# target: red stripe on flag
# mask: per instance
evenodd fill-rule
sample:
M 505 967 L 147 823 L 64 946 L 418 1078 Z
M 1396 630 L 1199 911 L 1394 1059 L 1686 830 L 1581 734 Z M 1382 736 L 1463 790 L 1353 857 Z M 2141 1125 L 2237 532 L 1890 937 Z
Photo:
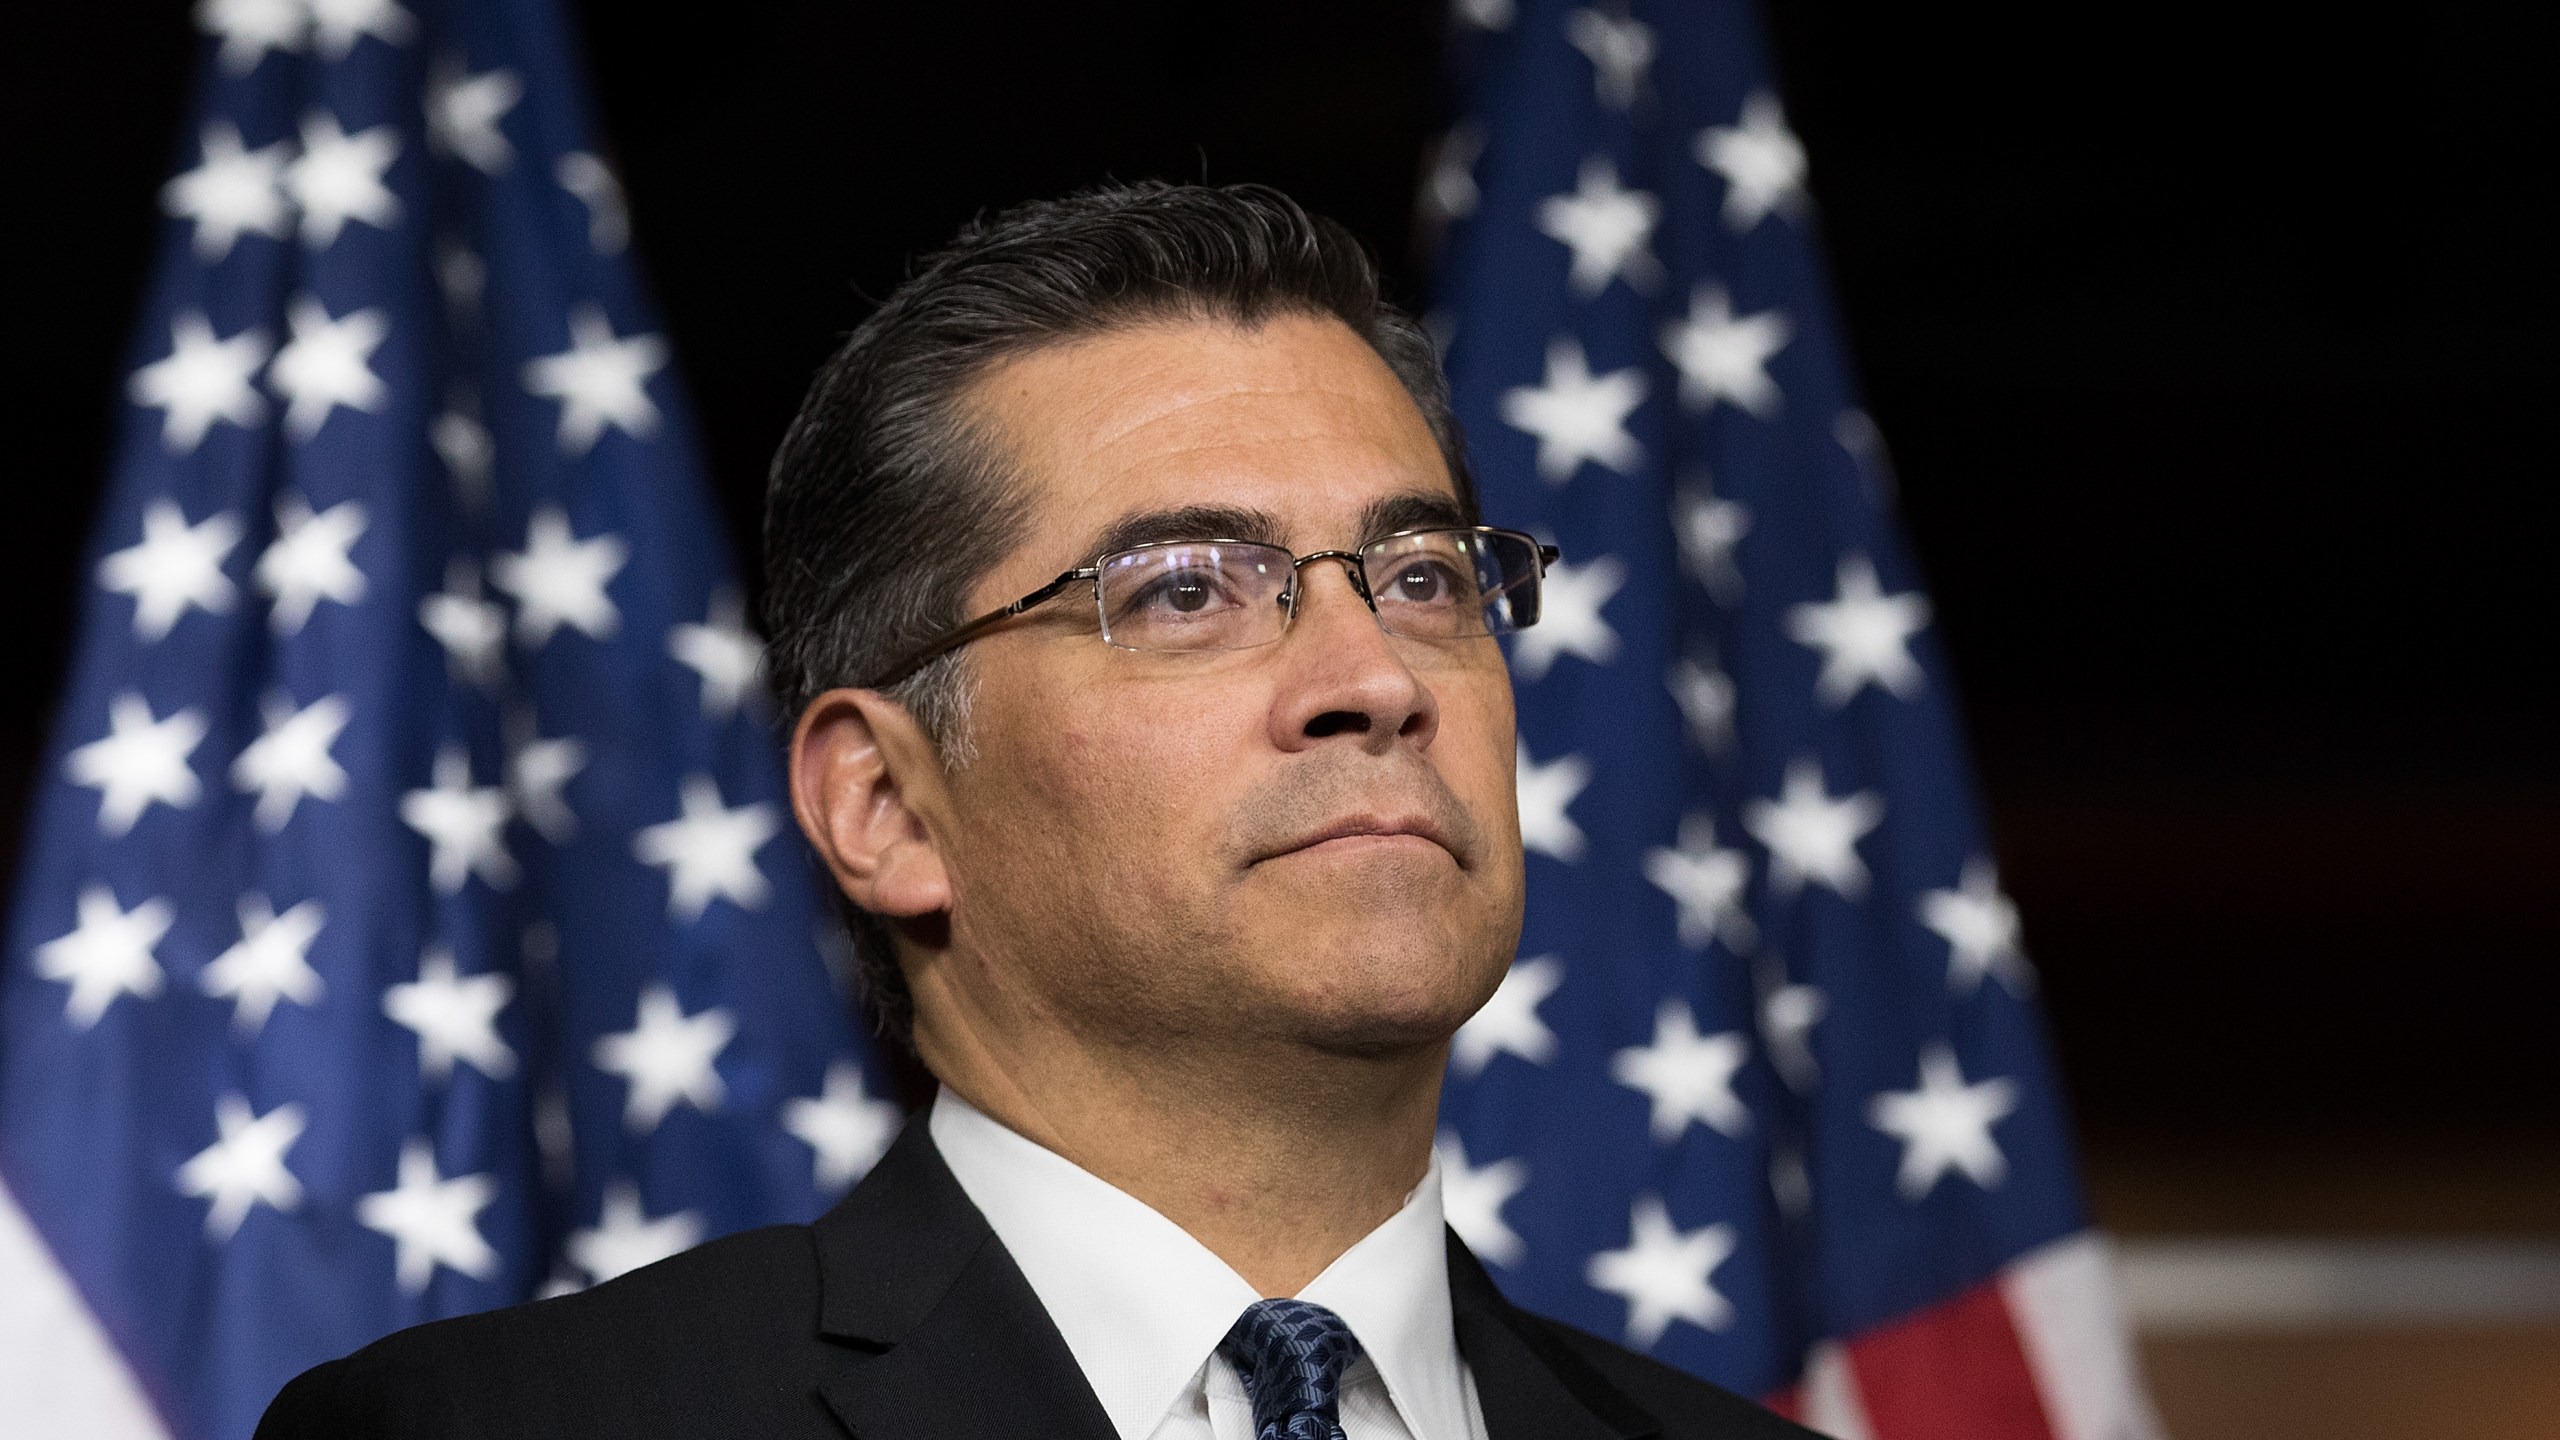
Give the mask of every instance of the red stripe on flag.
M 1847 1355 L 1876 1440 L 2055 1440 L 2016 1328 L 1997 1283 L 1989 1283 L 1850 1341 Z

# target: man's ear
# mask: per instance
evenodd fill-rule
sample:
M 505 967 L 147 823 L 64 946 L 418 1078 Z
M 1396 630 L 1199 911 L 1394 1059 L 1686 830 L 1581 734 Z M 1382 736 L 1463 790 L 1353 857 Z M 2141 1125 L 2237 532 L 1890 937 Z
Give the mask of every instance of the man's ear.
M 944 858 L 925 816 L 943 813 L 942 771 L 931 738 L 906 710 L 873 690 L 837 689 L 820 695 L 806 707 L 794 731 L 789 756 L 791 793 L 797 821 L 845 893 L 863 909 L 894 918 L 921 916 L 947 909 L 952 889 Z

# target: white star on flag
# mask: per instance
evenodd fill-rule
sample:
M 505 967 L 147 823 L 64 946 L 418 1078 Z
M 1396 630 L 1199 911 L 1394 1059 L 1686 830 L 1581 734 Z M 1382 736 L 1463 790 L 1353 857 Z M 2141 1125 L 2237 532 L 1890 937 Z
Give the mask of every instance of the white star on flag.
M 397 126 L 383 123 L 349 137 L 331 112 L 314 109 L 301 122 L 301 155 L 283 168 L 280 184 L 301 211 L 301 239 L 311 248 L 324 250 L 334 243 L 349 221 L 359 221 L 382 230 L 396 224 L 401 213 L 398 199 L 384 183 L 383 176 L 401 148 Z
M 1476 1167 L 1470 1165 L 1462 1140 L 1454 1131 L 1442 1130 L 1436 1145 L 1445 1222 L 1475 1254 L 1509 1268 L 1518 1265 L 1526 1256 L 1526 1244 L 1503 1218 L 1502 1208 L 1527 1185 L 1528 1167 L 1522 1159 L 1507 1158 Z
M 1761 993 L 1757 1013 L 1764 1043 L 1781 1078 L 1798 1093 L 1810 1093 L 1819 1080 L 1819 1068 L 1810 1043 L 1810 1032 L 1827 1012 L 1827 999 L 1817 986 L 1789 982 L 1782 964 L 1771 957 L 1763 961 L 1757 976 Z
M 157 499 L 144 508 L 141 542 L 101 558 L 98 581 L 105 590 L 135 597 L 135 636 L 150 643 L 163 639 L 189 606 L 213 613 L 227 613 L 235 600 L 235 587 L 220 567 L 241 536 L 241 525 L 229 512 L 217 512 L 190 526 L 175 503 Z
M 219 1139 L 181 1164 L 174 1183 L 179 1195 L 210 1200 L 204 1229 L 210 1238 L 225 1243 L 237 1233 L 253 1206 L 263 1203 L 280 1212 L 296 1211 L 302 1199 L 302 1185 L 284 1164 L 285 1154 L 304 1132 L 308 1119 L 301 1104 L 283 1103 L 258 1117 L 245 1097 L 233 1092 L 218 1097 L 214 1111 Z
M 278 916 L 265 895 L 254 892 L 243 895 L 236 906 L 242 937 L 202 970 L 198 984 L 207 997 L 234 1000 L 234 1029 L 245 1035 L 257 1035 L 280 999 L 307 1007 L 317 1003 L 324 990 L 322 979 L 309 965 L 307 955 L 326 921 L 324 908 L 318 900 L 304 900 Z
M 266 403 L 249 382 L 270 352 L 264 332 L 252 326 L 224 340 L 216 337 L 204 312 L 191 309 L 172 316 L 170 355 L 136 369 L 128 381 L 128 396 L 138 405 L 163 409 L 162 443 L 172 454 L 191 455 L 216 420 L 246 429 L 263 422 Z
M 622 187 L 611 169 L 600 157 L 582 150 L 564 153 L 554 165 L 554 178 L 586 207 L 589 213 L 589 245 L 594 253 L 607 256 L 618 255 L 627 247 L 629 236 L 628 212 Z
M 68 752 L 64 770 L 71 783 L 101 791 L 98 825 L 101 833 L 112 838 L 127 834 L 150 805 L 156 802 L 176 808 L 192 807 L 200 797 L 202 785 L 186 761 L 207 733 L 207 721 L 194 709 L 182 709 L 156 721 L 145 698 L 134 692 L 123 692 L 110 700 L 108 735 Z
M 1594 1288 L 1620 1296 L 1629 1306 L 1625 1340 L 1632 1349 L 1649 1350 L 1678 1318 L 1712 1332 L 1730 1327 L 1735 1314 L 1729 1302 L 1712 1286 L 1711 1275 L 1733 1253 L 1738 1239 L 1731 1224 L 1716 1223 L 1685 1233 L 1673 1226 L 1663 1201 L 1654 1194 L 1639 1195 L 1630 1210 L 1631 1241 L 1626 1248 L 1593 1255 L 1586 1269 L 1585 1281 Z
M 1480 203 L 1480 190 L 1472 171 L 1487 144 L 1482 131 L 1475 124 L 1462 122 L 1447 132 L 1435 148 L 1422 200 L 1441 224 L 1470 216 Z
M 1885 595 L 1869 558 L 1854 553 L 1837 563 L 1835 599 L 1829 602 L 1797 604 L 1786 613 L 1786 630 L 1791 639 L 1823 653 L 1823 664 L 1815 686 L 1817 697 L 1833 709 L 1844 705 L 1871 681 L 1900 700 L 1913 700 L 1922 688 L 1925 673 L 1907 649 L 1909 640 L 1930 621 L 1930 608 L 1926 597 L 1916 592 Z
M 1902 1141 L 1904 1148 L 1896 1184 L 1904 1200 L 1916 1202 L 1925 1197 L 1948 1171 L 1959 1171 L 1983 1189 L 1996 1188 L 2005 1179 L 2006 1159 L 1989 1132 L 1992 1125 L 2015 1111 L 2017 1099 L 2014 1081 L 1997 1077 L 1967 1086 L 1952 1049 L 1939 1043 L 1924 1050 L 1919 1059 L 1918 1088 L 1905 1092 L 1882 1092 L 1869 1099 L 1869 1121 L 1875 1128 Z
M 755 852 L 776 834 L 781 826 L 773 807 L 760 801 L 725 809 L 716 782 L 706 774 L 688 774 L 680 786 L 681 814 L 677 819 L 646 827 L 633 836 L 633 851 L 642 862 L 668 869 L 670 886 L 669 911 L 678 920 L 697 920 L 714 898 L 725 898 L 743 909 L 760 909 L 769 895 L 769 884 L 754 859 Z
M 196 22 L 205 33 L 220 37 L 219 61 L 224 69 L 233 76 L 248 76 L 268 52 L 297 53 L 305 44 L 309 23 L 306 0 L 198 0 Z
M 333 802 L 343 795 L 349 776 L 329 753 L 351 718 L 352 710 L 344 696 L 331 695 L 297 711 L 282 694 L 269 694 L 262 703 L 263 733 L 236 756 L 230 774 L 235 789 L 259 794 L 252 816 L 261 833 L 272 835 L 282 832 L 304 797 Z
M 1564 970 L 1558 956 L 1544 956 L 1518 961 L 1511 967 L 1492 998 L 1461 1026 L 1452 1042 L 1451 1065 L 1461 1076 L 1478 1076 L 1498 1053 L 1509 1053 L 1535 1064 L 1549 1064 L 1557 1049 L 1558 1039 L 1539 1014 L 1539 1007 L 1560 986 Z
M 1656 47 L 1651 28 L 1638 21 L 1592 9 L 1579 9 L 1567 15 L 1566 39 L 1589 59 L 1594 69 L 1595 95 L 1605 107 L 1622 111 L 1630 109 L 1643 90 L 1646 75 Z
M 582 303 L 569 316 L 571 349 L 528 361 L 523 370 L 524 387 L 532 394 L 562 402 L 557 435 L 561 452 L 574 457 L 588 453 L 608 425 L 642 441 L 654 434 L 660 414 L 646 392 L 646 381 L 667 363 L 669 349 L 661 337 L 649 333 L 617 338 L 601 307 Z
M 1506 29 L 1514 17 L 1514 0 L 1455 0 L 1452 13 L 1463 22 L 1488 31 L 1500 31 Z
M 1584 833 L 1568 814 L 1568 808 L 1592 778 L 1589 761 L 1574 753 L 1542 765 L 1534 761 L 1524 739 L 1517 742 L 1515 790 L 1523 848 L 1569 863 L 1579 860 L 1586 844 Z
M 2020 919 L 2014 903 L 1999 889 L 1996 868 L 1988 858 L 1974 856 L 1963 865 L 1957 889 L 1926 891 L 1917 902 L 1920 922 L 1947 942 L 1950 950 L 1949 990 L 1964 996 L 1976 992 L 1985 976 L 1997 976 L 2013 994 L 2024 994 L 2032 987 L 2033 976 L 2020 947 Z
M 430 146 L 441 153 L 456 155 L 485 174 L 496 175 L 512 164 L 513 150 L 499 125 L 524 95 L 523 83 L 513 70 L 501 69 L 468 76 L 456 56 L 440 59 L 428 77 L 425 105 Z
M 280 140 L 255 150 L 245 149 L 239 132 L 227 119 L 207 121 L 200 133 L 201 158 L 197 167 L 171 178 L 159 193 L 164 214 L 190 221 L 194 227 L 193 248 L 198 260 L 209 265 L 224 259 L 244 232 L 281 240 L 288 232 L 292 216 L 281 189 L 281 176 L 291 151 L 291 142 Z
M 32 956 L 39 977 L 71 986 L 64 1015 L 74 1029 L 85 1031 L 93 1027 L 116 998 L 127 993 L 146 1000 L 160 994 L 165 976 L 152 951 L 174 923 L 174 910 L 165 899 L 149 898 L 129 912 L 122 910 L 112 889 L 102 884 L 85 887 L 77 899 L 77 922 L 73 931 L 37 947 Z
M 406 1140 L 400 1156 L 395 1189 L 361 1195 L 355 1204 L 359 1223 L 393 1239 L 396 1249 L 395 1273 L 401 1290 L 413 1295 L 423 1292 L 439 1264 L 473 1279 L 486 1280 L 497 1274 L 501 1259 L 479 1232 L 477 1215 L 497 1197 L 499 1188 L 494 1174 L 473 1174 L 442 1178 L 431 1145 L 424 1137 Z
M 431 788 L 411 790 L 402 795 L 400 815 L 404 823 L 431 842 L 430 881 L 437 894 L 458 894 L 474 872 L 495 889 L 509 889 L 517 877 L 516 865 L 504 844 L 502 831 L 513 810 L 506 792 L 500 787 L 473 787 L 468 755 L 461 747 L 449 744 L 441 747 L 434 762 Z
M 627 1180 L 615 1180 L 605 1185 L 597 1226 L 572 1232 L 564 1247 L 569 1261 L 589 1275 L 591 1283 L 601 1283 L 690 1249 L 703 1239 L 703 1220 L 693 1211 L 678 1211 L 654 1220 L 647 1219 L 637 1188 Z
M 725 1085 L 713 1062 L 735 1034 L 736 1024 L 729 1011 L 714 1006 L 687 1017 L 670 987 L 653 983 L 640 994 L 634 1029 L 599 1037 L 590 1055 L 597 1068 L 628 1080 L 625 1124 L 636 1134 L 651 1133 L 679 1101 L 706 1113 L 716 1111 L 725 1100 Z
M 537 738 L 529 714 L 514 722 L 505 783 L 516 810 L 540 835 L 555 845 L 565 845 L 576 835 L 577 817 L 563 795 L 565 785 L 582 771 L 587 761 L 585 745 L 575 737 Z
M 1571 248 L 1568 285 L 1583 300 L 1598 296 L 1613 279 L 1623 277 L 1632 288 L 1648 291 L 1661 278 L 1662 268 L 1647 246 L 1660 214 L 1660 204 L 1652 194 L 1621 187 L 1613 161 L 1594 154 L 1582 160 L 1574 193 L 1554 195 L 1541 202 L 1536 216 L 1539 231 Z
M 1729 609 L 1739 603 L 1743 592 L 1743 579 L 1734 552 L 1751 527 L 1750 509 L 1738 502 L 1716 497 L 1707 478 L 1700 474 L 1678 488 L 1674 501 L 1674 527 L 1685 569 L 1722 605 Z
M 288 491 L 276 500 L 277 537 L 263 552 L 252 574 L 258 590 L 273 600 L 270 621 L 277 634 L 298 634 L 322 599 L 345 605 L 357 604 L 365 593 L 365 578 L 347 553 L 365 531 L 369 520 L 363 504 L 350 498 L 315 514 L 301 494 Z
M 628 561 L 628 547 L 618 535 L 606 532 L 583 540 L 576 539 L 565 511 L 558 504 L 537 505 L 529 519 L 524 550 L 493 555 L 489 580 L 517 602 L 517 638 L 529 648 L 539 649 L 565 624 L 594 640 L 609 639 L 618 629 L 620 614 L 606 590 Z
M 782 1128 L 808 1145 L 813 1153 L 813 1186 L 823 1194 L 840 1194 L 870 1169 L 898 1133 L 903 1118 L 897 1105 L 867 1095 L 859 1065 L 841 1060 L 829 1065 L 819 1097 L 794 1097 L 781 1107 Z
M 1560 486 L 1569 481 L 1586 459 L 1624 474 L 1633 474 L 1643 461 L 1644 449 L 1626 429 L 1627 419 L 1643 400 L 1647 387 L 1643 372 L 1634 366 L 1594 378 L 1579 340 L 1559 335 L 1548 344 L 1543 384 L 1508 388 L 1501 398 L 1503 422 L 1538 439 L 1536 467 L 1547 484 Z
M 1671 691 L 1680 708 L 1690 734 L 1702 751 L 1719 754 L 1731 742 L 1738 695 L 1731 679 L 1712 663 L 1697 659 L 1684 659 L 1674 666 L 1668 678 Z
M 1810 880 L 1853 902 L 1863 897 L 1870 875 L 1855 845 L 1881 822 L 1885 802 L 1873 791 L 1863 791 L 1835 799 L 1828 794 L 1820 764 L 1809 756 L 1790 762 L 1777 801 L 1755 799 L 1745 806 L 1744 827 L 1771 852 L 1770 886 L 1781 895 L 1794 895 Z
M 1570 653 L 1594 664 L 1609 664 L 1617 654 L 1619 637 L 1603 616 L 1603 609 L 1628 579 L 1626 567 L 1616 556 L 1604 555 L 1580 565 L 1560 560 L 1546 566 L 1538 625 L 1512 635 L 1511 656 L 1514 669 L 1524 680 L 1541 680 L 1559 656 Z
M 307 442 L 316 436 L 336 407 L 368 412 L 380 410 L 388 400 L 388 389 L 369 367 L 368 360 L 390 332 L 386 311 L 376 306 L 333 319 L 319 300 L 306 295 L 294 298 L 286 313 L 293 337 L 276 355 L 268 371 L 269 385 L 288 400 L 285 427 L 296 441 Z
M 1881 431 L 1869 415 L 1855 407 L 1845 408 L 1835 415 L 1830 428 L 1833 438 L 1858 466 L 1871 497 L 1881 503 L 1890 503 L 1895 487 L 1890 458 Z
M 496 1032 L 496 1018 L 512 998 L 513 979 L 498 972 L 460 977 L 450 948 L 432 944 L 421 954 L 419 980 L 387 986 L 381 1004 L 385 1016 L 417 1035 L 421 1077 L 437 1084 L 449 1078 L 457 1058 L 493 1080 L 504 1080 L 515 1074 L 516 1056 Z
M 1735 126 L 1707 128 L 1698 135 L 1694 152 L 1700 164 L 1722 176 L 1727 186 L 1721 215 L 1726 225 L 1735 232 L 1748 232 L 1771 212 L 1793 213 L 1801 203 L 1807 163 L 1804 147 L 1786 124 L 1782 108 L 1775 95 L 1763 89 L 1745 98 Z
M 1792 324 L 1782 312 L 1771 310 L 1737 319 L 1722 285 L 1701 282 L 1693 290 L 1689 315 L 1664 325 L 1661 340 L 1664 353 L 1681 372 L 1680 397 L 1684 407 L 1697 411 L 1709 410 L 1719 399 L 1733 404 L 1759 419 L 1774 416 L 1784 398 L 1765 366 L 1792 338 Z
M 1756 928 L 1742 905 L 1750 864 L 1743 851 L 1717 846 L 1712 815 L 1701 812 L 1682 817 L 1677 848 L 1654 847 L 1646 852 L 1642 868 L 1647 879 L 1674 900 L 1677 908 L 1677 931 L 1683 945 L 1702 949 L 1720 936 L 1735 953 L 1746 951 L 1756 942 Z
M 1749 1056 L 1749 1041 L 1737 1031 L 1701 1036 L 1687 1002 L 1672 997 L 1659 1004 L 1651 1045 L 1621 1049 L 1613 1055 L 1610 1074 L 1616 1082 L 1647 1095 L 1651 1102 L 1650 1133 L 1658 1144 L 1678 1142 L 1693 1121 L 1704 1124 L 1729 1137 L 1739 1138 L 1750 1130 L 1750 1113 L 1733 1091 L 1733 1079 Z
M 486 507 L 494 471 L 495 445 L 491 433 L 465 406 L 476 402 L 467 394 L 460 397 L 434 420 L 429 432 L 430 443 L 455 483 L 457 495 L 465 507 L 476 512 Z
M 506 619 L 502 606 L 482 596 L 478 568 L 466 557 L 455 557 L 447 566 L 445 589 L 423 596 L 419 605 L 419 621 L 445 651 L 451 675 L 492 693 L 503 686 Z
M 415 34 L 415 18 L 392 0 L 302 0 L 310 12 L 315 49 L 327 61 L 343 60 L 363 36 L 371 35 L 389 45 L 403 45 Z
M 764 679 L 764 645 L 746 624 L 744 600 L 735 588 L 724 586 L 712 596 L 705 624 L 680 623 L 670 628 L 667 643 L 669 654 L 700 676 L 702 712 L 707 719 L 723 720 L 736 713 L 748 698 L 760 694 Z

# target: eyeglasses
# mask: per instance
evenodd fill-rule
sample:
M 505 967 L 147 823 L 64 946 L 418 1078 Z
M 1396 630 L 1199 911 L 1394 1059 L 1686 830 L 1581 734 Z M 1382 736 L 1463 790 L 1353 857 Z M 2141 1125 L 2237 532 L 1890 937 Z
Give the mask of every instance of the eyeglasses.
M 1298 571 L 1315 561 L 1340 561 L 1353 588 L 1389 634 L 1427 640 L 1451 640 L 1505 634 L 1529 627 L 1538 620 L 1543 572 L 1561 553 L 1520 532 L 1488 527 L 1413 529 L 1371 541 L 1356 551 L 1327 550 L 1299 556 L 1277 546 L 1230 540 L 1169 541 L 1110 552 L 1087 566 L 1069 570 L 1010 604 L 957 626 L 918 649 L 863 688 L 891 687 L 1006 621 L 1058 596 L 1080 581 L 1091 581 L 1104 642 L 1123 649 L 1148 652 L 1202 652 L 1246 649 L 1277 642 L 1294 616 L 1301 590 Z

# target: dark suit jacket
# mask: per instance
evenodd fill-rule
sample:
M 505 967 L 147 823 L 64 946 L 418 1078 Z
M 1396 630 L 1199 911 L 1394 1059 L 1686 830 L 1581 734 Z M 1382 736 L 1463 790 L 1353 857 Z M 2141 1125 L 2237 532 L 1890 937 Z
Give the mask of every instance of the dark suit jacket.
M 272 1403 L 257 1440 L 498 1440 L 502 1437 L 679 1437 L 683 1440 L 889 1440 L 893 1437 L 1039 1437 L 1043 1440 L 1113 1440 L 1109 1422 L 1035 1293 L 939 1156 L 923 1123 L 913 1123 L 852 1194 L 814 1225 L 773 1227 L 725 1238 L 573 1296 L 415 1327 L 298 1377 Z M 1456 1331 L 1493 1440 L 1804 1440 L 1810 1434 L 1741 1398 L 1591 1336 L 1513 1307 L 1453 1234 L 1449 1264 Z

